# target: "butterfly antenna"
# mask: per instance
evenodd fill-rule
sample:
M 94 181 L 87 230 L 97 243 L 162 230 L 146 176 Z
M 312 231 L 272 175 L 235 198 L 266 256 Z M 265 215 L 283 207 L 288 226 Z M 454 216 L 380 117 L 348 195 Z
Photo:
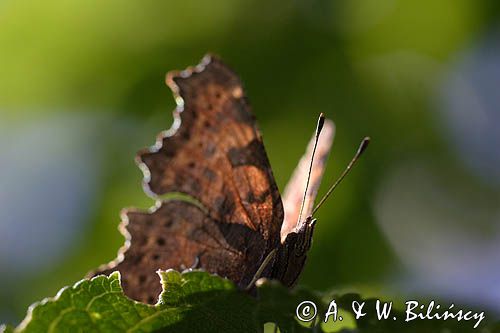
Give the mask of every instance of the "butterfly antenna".
M 369 137 L 365 137 L 362 141 L 355 155 L 346 168 L 340 176 L 330 188 L 313 210 L 311 215 L 314 215 L 315 213 L 323 204 L 331 194 L 334 190 L 341 182 L 350 171 L 359 158 L 365 150 L 370 142 L 370 138 Z
M 324 125 L 325 117 L 323 113 L 321 113 L 318 119 L 315 137 L 315 140 L 313 149 L 312 154 L 310 159 L 310 163 L 307 178 L 306 185 L 303 198 L 297 223 L 300 223 L 307 196 L 308 189 L 311 176 L 312 169 L 316 150 L 320 134 Z

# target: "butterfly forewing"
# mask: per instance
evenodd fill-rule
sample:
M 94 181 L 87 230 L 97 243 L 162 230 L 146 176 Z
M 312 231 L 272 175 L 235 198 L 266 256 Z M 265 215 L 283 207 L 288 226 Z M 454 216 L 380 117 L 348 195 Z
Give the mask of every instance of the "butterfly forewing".
M 333 122 L 325 120 L 322 133 L 319 138 L 310 174 L 309 169 L 316 139 L 316 132 L 313 136 L 304 155 L 299 162 L 284 192 L 284 199 L 285 219 L 281 231 L 281 241 L 277 251 L 271 274 L 271 278 L 281 281 L 284 285 L 291 287 L 296 283 L 307 259 L 307 254 L 310 248 L 315 225 L 315 221 L 311 215 L 314 203 L 326 165 L 327 160 L 333 141 L 335 128 Z M 308 175 L 310 179 L 308 190 L 304 194 Z M 304 205 L 301 217 L 300 214 L 303 199 Z
M 174 113 L 174 128 L 160 135 L 156 145 L 139 153 L 137 161 L 145 173 L 145 188 L 155 197 L 174 192 L 188 195 L 201 204 L 197 206 L 191 202 L 171 201 L 162 203 L 152 212 L 129 211 L 125 217 L 130 244 L 110 267 L 104 267 L 93 274 L 106 273 L 116 270 L 121 272 L 126 294 L 136 299 L 150 303 L 159 295 L 160 285 L 155 272 L 159 269 L 173 268 L 180 270 L 193 265 L 231 279 L 242 288 L 247 285 L 266 256 L 279 245 L 279 237 L 283 216 L 282 203 L 256 123 L 246 99 L 240 80 L 231 70 L 218 59 L 212 56 L 206 56 L 200 65 L 181 72 L 175 72 L 167 74 L 167 83 L 173 90 L 178 106 Z
M 301 224 L 312 212 L 315 200 L 326 166 L 327 161 L 333 142 L 335 131 L 334 123 L 330 120 L 325 120 L 321 134 L 319 138 L 315 155 L 311 171 L 309 187 L 307 193 L 304 193 L 316 135 L 314 134 L 308 145 L 305 153 L 300 160 L 291 177 L 283 193 L 283 203 L 285 214 L 284 220 L 281 231 L 281 242 L 283 242 L 288 234 L 299 229 Z M 302 221 L 298 221 L 302 200 L 306 200 L 302 214 Z

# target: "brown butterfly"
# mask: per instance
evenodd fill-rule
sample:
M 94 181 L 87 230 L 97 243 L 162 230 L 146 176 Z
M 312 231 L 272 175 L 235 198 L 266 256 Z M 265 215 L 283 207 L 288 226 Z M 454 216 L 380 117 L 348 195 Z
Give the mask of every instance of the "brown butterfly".
M 263 144 L 262 139 L 238 76 L 216 57 L 207 54 L 199 65 L 179 72 L 167 73 L 166 83 L 173 91 L 177 104 L 172 128 L 160 134 L 154 146 L 139 152 L 136 160 L 144 174 L 144 187 L 146 192 L 158 201 L 156 206 L 148 211 L 129 209 L 122 212 L 121 230 L 127 239 L 116 260 L 91 274 L 107 274 L 117 270 L 121 273 L 124 291 L 131 298 L 153 304 L 161 291 L 157 270 L 170 268 L 181 270 L 189 267 L 202 269 L 230 279 L 243 289 L 252 287 L 257 278 L 264 277 L 280 280 L 286 286 L 293 286 L 303 268 L 311 242 L 315 224 L 313 205 L 333 140 L 334 124 L 320 115 L 316 132 L 284 192 L 282 202 Z M 367 137 L 349 166 L 323 199 L 321 204 L 347 172 L 368 143 Z

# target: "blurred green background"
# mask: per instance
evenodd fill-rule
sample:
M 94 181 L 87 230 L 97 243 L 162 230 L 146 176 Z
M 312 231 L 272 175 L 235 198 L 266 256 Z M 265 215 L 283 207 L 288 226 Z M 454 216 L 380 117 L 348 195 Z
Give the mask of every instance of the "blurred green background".
M 367 294 L 434 296 L 473 304 L 494 311 L 500 311 L 500 93 L 500 36 L 498 28 L 500 7 L 496 1 L 456 0 L 409 0 L 177 1 L 126 1 L 2 0 L 0 10 L 0 322 L 15 323 L 25 315 L 27 306 L 82 278 L 91 269 L 114 258 L 124 240 L 117 228 L 122 207 L 150 207 L 152 202 L 141 189 L 142 174 L 132 161 L 137 150 L 152 144 L 157 133 L 170 126 L 174 100 L 164 82 L 165 72 L 196 64 L 208 50 L 221 56 L 242 78 L 260 126 L 279 188 L 283 189 L 312 132 L 320 111 L 336 121 L 337 136 L 321 192 L 341 173 L 364 135 L 372 136 L 372 144 L 358 166 L 318 214 L 319 221 L 310 257 L 299 283 L 318 290 L 353 286 Z

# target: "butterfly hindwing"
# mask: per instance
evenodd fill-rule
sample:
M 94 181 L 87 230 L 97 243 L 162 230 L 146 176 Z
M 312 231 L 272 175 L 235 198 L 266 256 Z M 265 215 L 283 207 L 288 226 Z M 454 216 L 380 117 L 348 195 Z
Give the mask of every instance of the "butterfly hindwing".
M 181 270 L 192 267 L 199 268 L 215 273 L 246 285 L 258 267 L 252 266 L 252 262 L 258 263 L 260 259 L 260 250 L 266 246 L 264 239 L 258 233 L 243 225 L 235 224 L 221 223 L 211 218 L 199 207 L 188 202 L 174 200 L 164 202 L 152 211 L 143 211 L 132 209 L 124 210 L 122 216 L 124 232 L 129 238 L 129 245 L 123 253 L 123 260 L 98 272 L 98 274 L 108 274 L 117 270 L 121 272 L 122 284 L 126 295 L 134 299 L 151 304 L 155 302 L 161 291 L 161 287 L 156 271 L 160 269 L 172 268 Z

